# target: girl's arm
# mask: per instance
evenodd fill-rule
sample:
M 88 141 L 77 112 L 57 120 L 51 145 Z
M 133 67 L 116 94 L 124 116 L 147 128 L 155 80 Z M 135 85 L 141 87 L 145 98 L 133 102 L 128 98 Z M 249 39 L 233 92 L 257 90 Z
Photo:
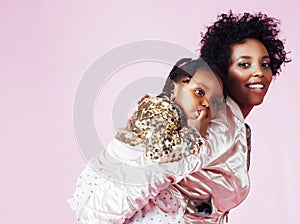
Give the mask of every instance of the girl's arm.
M 139 103 L 139 107 L 133 116 L 129 121 L 125 130 L 120 130 L 117 135 L 117 138 L 112 141 L 107 150 L 103 150 L 98 154 L 97 158 L 90 162 L 87 169 L 89 169 L 88 186 L 92 185 L 93 187 L 87 189 L 87 196 L 79 202 L 80 206 L 77 206 L 77 215 L 80 222 L 85 224 L 100 223 L 122 223 L 128 218 L 132 217 L 136 211 L 142 208 L 148 203 L 149 199 L 154 198 L 161 190 L 165 189 L 171 184 L 178 182 L 189 174 L 198 170 L 205 159 L 205 154 L 199 154 L 199 150 L 203 141 L 198 133 L 194 128 L 185 126 L 184 120 L 180 120 L 180 112 L 176 106 L 171 102 L 163 98 L 145 96 Z M 126 157 L 132 159 L 123 159 L 122 154 L 135 155 Z M 90 181 L 89 177 L 94 178 L 98 177 L 96 182 Z M 72 204 L 77 204 L 75 200 Z
M 188 125 L 185 117 L 178 106 L 167 98 L 161 97 L 151 97 L 146 95 L 138 102 L 138 109 L 129 120 L 125 130 L 120 130 L 117 134 L 117 139 L 131 147 L 141 149 L 144 151 L 145 157 L 155 163 L 160 163 L 177 161 L 184 157 L 199 151 L 200 147 L 204 142 L 196 128 Z

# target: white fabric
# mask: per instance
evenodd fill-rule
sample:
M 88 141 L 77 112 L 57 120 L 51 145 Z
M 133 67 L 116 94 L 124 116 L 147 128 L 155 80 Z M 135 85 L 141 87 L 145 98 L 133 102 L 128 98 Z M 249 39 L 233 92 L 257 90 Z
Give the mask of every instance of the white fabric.
M 199 223 L 218 223 L 222 221 L 224 216 L 228 210 L 238 205 L 247 196 L 249 189 L 249 180 L 246 168 L 247 146 L 245 132 L 244 120 L 240 110 L 234 101 L 229 98 L 227 101 L 227 112 L 214 119 L 209 130 L 209 142 L 205 142 L 201 149 L 200 154 L 191 155 L 179 161 L 170 163 L 154 164 L 144 158 L 141 151 L 135 151 L 131 148 L 115 139 L 112 141 L 107 150 L 101 151 L 97 157 L 91 161 L 78 179 L 77 187 L 73 196 L 69 201 L 70 206 L 76 213 L 78 218 L 82 224 L 99 224 L 112 223 L 119 224 L 132 217 L 137 211 L 140 212 L 143 207 L 155 199 L 159 192 L 178 182 L 187 177 L 190 181 L 197 180 L 197 175 L 188 175 L 192 173 L 200 174 L 199 178 L 206 178 L 198 192 L 204 197 L 211 196 L 213 200 L 213 217 L 210 219 L 199 221 Z M 182 219 L 183 212 L 178 212 L 177 216 L 172 214 L 173 219 Z M 152 215 L 156 208 L 150 211 L 148 216 L 144 214 L 145 222 Z M 161 213 L 158 214 L 157 220 L 160 220 Z M 131 219 L 132 223 L 136 222 L 136 219 Z

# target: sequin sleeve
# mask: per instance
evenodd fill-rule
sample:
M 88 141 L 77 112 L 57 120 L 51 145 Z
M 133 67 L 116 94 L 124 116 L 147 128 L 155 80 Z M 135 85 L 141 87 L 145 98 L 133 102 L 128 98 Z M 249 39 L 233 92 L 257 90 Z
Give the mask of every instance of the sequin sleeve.
M 144 149 L 145 157 L 151 160 L 152 162 L 161 163 L 177 161 L 189 155 L 199 151 L 202 141 L 200 134 L 195 128 L 187 126 L 186 119 L 177 105 L 173 102 L 166 98 L 160 97 L 151 97 L 146 95 L 138 102 L 138 108 L 129 120 L 126 128 L 118 131 L 117 138 L 122 142 L 131 146 Z
M 91 224 L 96 223 L 107 224 L 111 223 L 120 224 L 131 217 L 148 203 L 150 199 L 154 199 L 160 191 L 167 188 L 172 184 L 177 183 L 189 174 L 197 171 L 207 159 L 206 154 L 202 152 L 202 147 L 206 146 L 206 140 L 200 150 L 201 140 L 199 133 L 193 127 L 188 127 L 178 107 L 174 103 L 164 98 L 144 96 L 139 102 L 138 109 L 129 120 L 125 129 L 120 130 L 105 150 L 101 150 L 97 156 L 89 162 L 87 170 L 78 182 L 78 189 L 69 201 L 70 205 L 76 213 L 78 219 L 81 224 Z M 199 142 L 195 143 L 194 140 Z

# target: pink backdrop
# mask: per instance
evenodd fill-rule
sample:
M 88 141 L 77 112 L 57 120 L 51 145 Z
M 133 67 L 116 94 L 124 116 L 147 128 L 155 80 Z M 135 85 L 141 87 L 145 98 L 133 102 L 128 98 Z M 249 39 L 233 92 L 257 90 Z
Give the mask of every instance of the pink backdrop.
M 0 196 L 1 222 L 14 224 L 35 223 L 51 224 L 56 223 L 70 224 L 76 223 L 75 215 L 69 210 L 66 200 L 72 194 L 78 174 L 84 167 L 86 162 L 80 153 L 73 131 L 72 112 L 76 89 L 83 75 L 91 64 L 99 57 L 117 46 L 134 41 L 149 39 L 164 40 L 179 44 L 194 52 L 205 24 L 209 24 L 215 20 L 217 14 L 231 9 L 235 12 L 250 11 L 262 11 L 282 20 L 282 37 L 287 39 L 287 49 L 292 51 L 293 62 L 284 67 L 281 75 L 273 84 L 263 105 L 255 109 L 247 119 L 253 130 L 253 144 L 251 174 L 252 187 L 249 196 L 243 204 L 230 212 L 230 223 L 252 224 L 257 223 L 282 223 L 299 224 L 298 206 L 300 185 L 298 169 L 300 155 L 297 144 L 299 120 L 299 104 L 298 85 L 300 80 L 296 66 L 299 58 L 299 36 L 298 14 L 300 7 L 299 0 L 288 0 L 279 2 L 274 0 L 228 1 L 177 1 L 99 1 L 56 0 L 50 1 L 33 0 L 23 1 L 2 1 L 0 12 L 1 37 L 0 42 L 0 92 L 1 111 L 0 144 L 1 154 L 0 158 L 1 186 Z

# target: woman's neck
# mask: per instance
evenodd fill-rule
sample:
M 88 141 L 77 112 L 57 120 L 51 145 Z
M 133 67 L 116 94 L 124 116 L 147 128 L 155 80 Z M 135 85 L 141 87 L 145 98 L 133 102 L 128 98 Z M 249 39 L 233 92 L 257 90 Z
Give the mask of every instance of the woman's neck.
M 241 105 L 238 104 L 241 110 L 244 117 L 245 118 L 246 118 L 253 108 L 253 106 L 249 107 L 246 108 Z

